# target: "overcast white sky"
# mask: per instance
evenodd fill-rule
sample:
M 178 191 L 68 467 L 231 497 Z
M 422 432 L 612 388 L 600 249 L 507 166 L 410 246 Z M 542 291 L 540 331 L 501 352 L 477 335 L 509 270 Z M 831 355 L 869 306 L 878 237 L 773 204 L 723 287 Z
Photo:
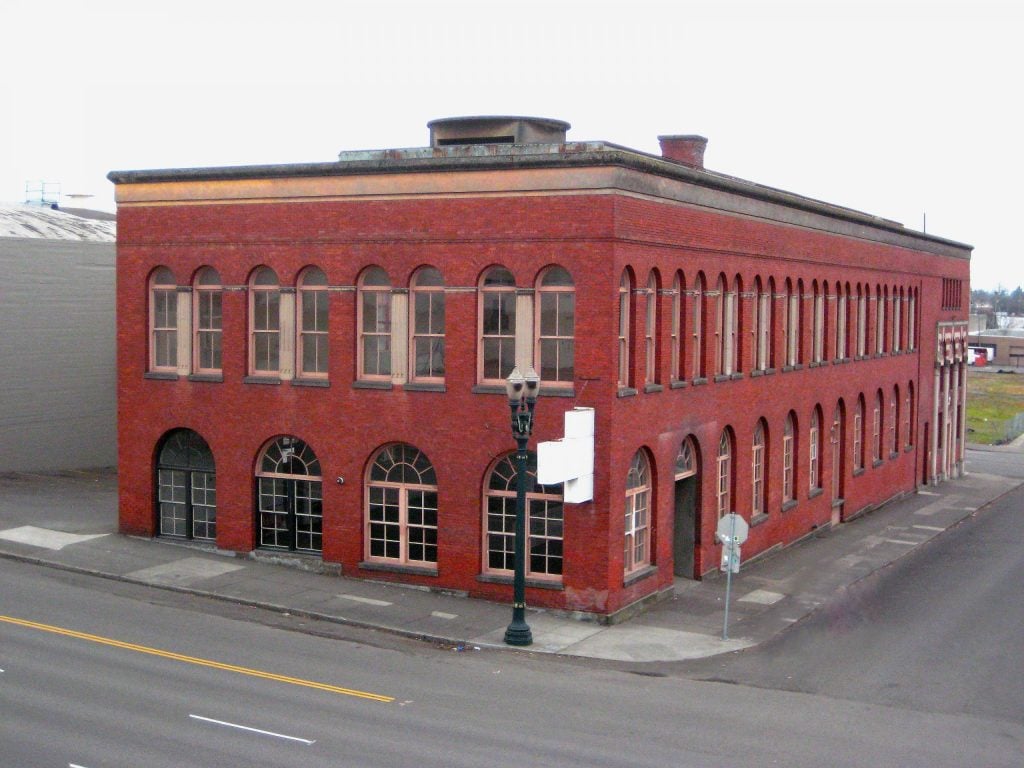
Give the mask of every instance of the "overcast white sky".
M 1024 61 L 1019 7 L 994 0 L 850 2 L 587 0 L 432 2 L 225 1 L 7 0 L 0 5 L 0 201 L 22 201 L 27 181 L 59 182 L 63 193 L 94 193 L 94 207 L 113 208 L 108 170 L 335 160 L 338 150 L 424 145 L 430 118 L 475 114 L 527 114 L 567 120 L 570 140 L 606 140 L 656 154 L 659 133 L 698 133 L 708 137 L 707 168 L 900 221 L 930 233 L 975 245 L 972 282 L 978 288 L 1024 286 L 1024 258 L 1015 236 L 1024 166 L 1021 96 Z

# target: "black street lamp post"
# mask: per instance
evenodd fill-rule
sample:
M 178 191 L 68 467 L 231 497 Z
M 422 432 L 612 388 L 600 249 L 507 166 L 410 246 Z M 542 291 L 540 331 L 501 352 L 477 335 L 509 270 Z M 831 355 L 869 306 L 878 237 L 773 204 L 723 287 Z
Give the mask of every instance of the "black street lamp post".
M 534 412 L 541 379 L 531 367 L 524 377 L 515 367 L 506 381 L 506 390 L 508 395 L 513 436 L 517 444 L 515 460 L 516 470 L 516 510 L 514 544 L 513 618 L 505 632 L 504 643 L 515 646 L 529 646 L 533 641 L 531 630 L 525 620 L 525 561 L 526 539 L 526 502 L 527 444 L 532 431 Z

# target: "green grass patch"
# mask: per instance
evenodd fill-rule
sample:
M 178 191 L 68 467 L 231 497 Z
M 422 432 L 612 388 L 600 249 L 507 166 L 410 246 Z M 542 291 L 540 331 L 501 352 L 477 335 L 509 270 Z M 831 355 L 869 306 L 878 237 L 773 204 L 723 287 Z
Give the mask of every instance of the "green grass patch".
M 967 379 L 968 388 L 966 421 L 967 425 L 967 441 L 989 445 L 1005 443 L 1024 431 L 1024 417 L 1015 419 L 1019 414 L 1024 413 L 1024 375 L 1008 373 L 1002 374 L 985 369 L 969 368 Z

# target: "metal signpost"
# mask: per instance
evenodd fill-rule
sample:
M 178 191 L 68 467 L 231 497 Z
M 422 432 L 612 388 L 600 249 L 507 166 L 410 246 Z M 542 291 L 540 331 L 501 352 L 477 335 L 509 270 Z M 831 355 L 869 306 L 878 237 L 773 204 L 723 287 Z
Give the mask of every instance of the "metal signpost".
M 721 565 L 720 570 L 727 573 L 727 584 L 722 639 L 727 640 L 728 621 L 732 574 L 739 572 L 740 562 L 740 545 L 747 540 L 750 525 L 737 513 L 730 513 L 723 516 L 719 521 L 716 532 L 716 537 L 723 545 Z

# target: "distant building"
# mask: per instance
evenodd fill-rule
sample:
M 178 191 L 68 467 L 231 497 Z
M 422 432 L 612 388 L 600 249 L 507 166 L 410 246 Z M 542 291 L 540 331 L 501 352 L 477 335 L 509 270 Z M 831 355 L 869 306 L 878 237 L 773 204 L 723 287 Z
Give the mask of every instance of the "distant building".
M 428 147 L 340 153 L 337 163 L 111 172 L 119 204 L 118 295 L 120 523 L 126 533 L 175 537 L 341 569 L 345 574 L 510 600 L 515 474 L 503 383 L 513 366 L 540 371 L 536 442 L 561 437 L 564 414 L 576 406 L 592 408 L 597 419 L 593 499 L 570 504 L 561 485 L 529 485 L 528 603 L 615 619 L 672 590 L 674 578 L 698 578 L 720 565 L 715 530 L 720 515 L 735 510 L 751 523 L 744 558 L 791 542 L 962 471 L 970 247 L 869 215 L 706 170 L 701 136 L 662 136 L 660 157 L 608 143 L 566 141 L 567 124 L 554 120 L 494 117 L 435 120 Z
M 968 344 L 973 349 L 985 349 L 987 358 L 987 364 L 997 366 L 1024 367 L 1024 328 L 1002 328 L 990 329 L 969 335 Z
M 115 227 L 112 214 L 80 211 L 78 215 L 41 206 L 0 204 L 0 267 L 5 279 L 0 294 L 4 312 L 3 334 L 0 338 L 0 471 L 51 470 L 113 466 L 116 462 L 115 308 Z

